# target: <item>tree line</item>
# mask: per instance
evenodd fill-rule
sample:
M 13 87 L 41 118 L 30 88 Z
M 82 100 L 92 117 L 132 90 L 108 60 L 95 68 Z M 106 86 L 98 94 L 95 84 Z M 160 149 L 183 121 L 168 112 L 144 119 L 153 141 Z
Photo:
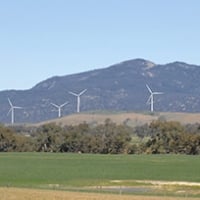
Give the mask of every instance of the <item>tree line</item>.
M 24 126 L 7 127 L 3 125 L 0 125 L 0 152 L 61 152 L 88 153 L 111 154 L 139 154 L 143 153 L 150 154 L 166 154 L 170 153 L 177 154 L 200 155 L 200 124 L 194 124 L 182 125 L 178 122 L 173 121 L 169 122 L 165 121 L 154 121 L 149 124 L 146 124 L 133 128 L 125 124 L 119 125 L 108 119 L 102 124 L 92 126 L 86 123 L 84 123 L 77 125 L 61 126 L 53 123 L 45 124 L 39 127 L 22 127 Z

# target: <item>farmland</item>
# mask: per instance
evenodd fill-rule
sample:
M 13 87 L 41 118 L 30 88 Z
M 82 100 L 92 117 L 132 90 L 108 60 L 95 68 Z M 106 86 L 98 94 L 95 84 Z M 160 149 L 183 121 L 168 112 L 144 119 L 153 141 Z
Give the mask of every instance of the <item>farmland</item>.
M 168 195 L 183 196 L 185 195 L 190 196 L 199 197 L 200 186 L 198 185 L 200 182 L 199 170 L 200 162 L 200 157 L 196 156 L 176 155 L 118 155 L 72 154 L 40 153 L 0 153 L 0 186 L 10 188 L 10 189 L 14 187 L 21 188 L 50 189 L 56 190 L 94 192 L 99 192 L 138 194 L 162 195 L 163 194 Z M 191 186 L 178 184 L 179 183 L 194 182 Z M 169 184 L 173 181 L 178 182 L 176 185 Z M 157 185 L 162 185 L 164 186 L 158 189 Z M 158 180 L 165 184 L 158 184 Z M 181 193 L 177 191 L 185 191 Z

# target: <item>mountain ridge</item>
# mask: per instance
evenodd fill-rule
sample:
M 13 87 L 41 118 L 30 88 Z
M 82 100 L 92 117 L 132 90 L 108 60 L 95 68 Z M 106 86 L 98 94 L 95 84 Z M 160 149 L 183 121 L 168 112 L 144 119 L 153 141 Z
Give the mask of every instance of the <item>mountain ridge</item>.
M 50 103 L 62 104 L 67 101 L 70 103 L 61 111 L 64 116 L 76 112 L 76 97 L 68 93 L 70 91 L 78 93 L 87 88 L 87 91 L 81 97 L 81 111 L 102 110 L 129 111 L 149 111 L 149 106 L 146 102 L 150 94 L 146 87 L 147 83 L 153 91 L 165 92 L 164 94 L 155 96 L 155 111 L 170 112 L 200 112 L 200 102 L 199 98 L 200 92 L 200 66 L 177 61 L 165 64 L 155 64 L 154 62 L 139 58 L 123 61 L 109 66 L 109 67 L 91 70 L 74 74 L 59 76 L 54 76 L 40 82 L 28 90 L 6 90 L 0 92 L 0 122 L 5 123 L 10 123 L 10 117 L 6 115 L 10 108 L 7 99 L 9 97 L 14 105 L 23 107 L 22 111 L 16 109 L 15 116 L 16 122 L 37 122 L 52 119 L 56 117 L 56 110 Z

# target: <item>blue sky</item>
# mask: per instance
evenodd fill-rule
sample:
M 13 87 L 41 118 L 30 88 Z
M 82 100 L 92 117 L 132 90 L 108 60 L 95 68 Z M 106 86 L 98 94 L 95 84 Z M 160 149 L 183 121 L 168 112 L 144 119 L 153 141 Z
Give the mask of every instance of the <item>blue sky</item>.
M 39 82 L 50 77 L 57 75 L 64 75 L 76 73 L 94 69 L 103 68 L 128 59 L 141 58 L 147 59 L 159 64 L 163 64 L 175 61 L 180 61 L 200 65 L 200 11 L 200 0 L 94 0 L 0 0 L 0 67 L 1 71 L 0 86 L 0 90 L 11 89 L 29 89 Z

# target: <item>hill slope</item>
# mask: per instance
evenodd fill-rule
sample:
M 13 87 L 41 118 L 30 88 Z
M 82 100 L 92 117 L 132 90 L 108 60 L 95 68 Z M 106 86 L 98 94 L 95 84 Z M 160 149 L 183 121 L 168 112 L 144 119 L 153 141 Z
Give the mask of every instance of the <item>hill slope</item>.
M 113 122 L 117 124 L 126 124 L 130 126 L 131 127 L 139 126 L 143 125 L 147 123 L 148 124 L 155 120 L 177 121 L 184 125 L 187 124 L 192 124 L 199 123 L 200 121 L 200 113 L 191 113 L 165 112 L 151 114 L 149 113 L 139 113 L 129 112 L 131 113 L 126 112 L 126 113 L 121 112 L 119 113 L 87 113 L 73 114 L 69 115 L 59 118 L 46 121 L 39 123 L 36 124 L 37 126 L 48 123 L 55 123 L 62 126 L 69 125 L 76 125 L 87 122 L 85 123 L 92 125 L 102 124 L 104 123 L 106 119 L 110 119 Z
M 89 71 L 81 73 L 58 77 L 58 76 L 53 77 L 39 83 L 31 89 L 22 91 L 11 90 L 0 92 L 0 122 L 10 122 L 10 116 L 5 115 L 10 108 L 7 99 L 9 97 L 15 106 L 16 105 L 24 108 L 20 110 L 15 110 L 15 121 L 20 123 L 27 122 L 37 122 L 54 118 L 57 116 L 57 109 L 51 105 L 51 102 L 61 105 L 68 100 L 69 104 L 62 108 L 62 114 L 65 115 L 76 112 L 76 97 L 70 94 L 69 91 L 78 93 L 87 88 L 87 91 L 81 97 L 81 111 L 103 110 L 118 111 L 147 111 L 150 109 L 146 102 L 149 96 L 149 92 L 146 87 L 147 83 L 153 91 L 165 92 L 163 95 L 156 95 L 154 99 L 155 105 L 155 111 L 170 112 L 200 112 L 200 102 L 199 98 L 200 94 L 200 67 L 196 65 L 192 65 L 181 62 L 175 62 L 164 65 L 158 65 L 143 59 L 133 59 L 116 64 L 106 68 Z

